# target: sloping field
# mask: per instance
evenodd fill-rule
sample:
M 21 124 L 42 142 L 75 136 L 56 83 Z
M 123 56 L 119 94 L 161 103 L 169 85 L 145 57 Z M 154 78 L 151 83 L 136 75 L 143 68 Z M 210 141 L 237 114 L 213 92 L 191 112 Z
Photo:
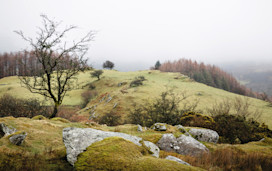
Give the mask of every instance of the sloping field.
M 104 70 L 101 80 L 98 81 L 94 78 L 90 77 L 90 71 L 78 74 L 78 85 L 76 89 L 68 93 L 63 102 L 64 105 L 78 105 L 82 102 L 81 93 L 89 89 L 87 84 L 91 83 L 96 86 L 95 90 L 98 92 L 98 96 L 89 103 L 86 108 L 80 111 L 79 114 L 88 117 L 91 113 L 95 112 L 98 117 L 110 111 L 114 111 L 126 116 L 133 107 L 134 104 L 144 104 L 148 101 L 150 101 L 159 96 L 162 92 L 172 90 L 175 94 L 179 96 L 185 92 L 188 97 L 185 102 L 192 102 L 199 99 L 199 103 L 197 109 L 201 110 L 205 113 L 207 108 L 212 107 L 215 102 L 219 102 L 225 99 L 233 100 L 237 97 L 244 97 L 239 95 L 215 88 L 207 86 L 203 84 L 192 81 L 189 78 L 178 73 L 166 73 L 158 71 L 147 71 L 125 72 L 120 72 L 112 70 Z M 5 92 L 20 98 L 27 98 L 36 97 L 42 100 L 42 96 L 28 92 L 25 88 L 21 87 L 19 79 L 16 77 L 8 77 L 6 78 L 0 79 L 0 96 L 2 96 Z M 267 123 L 271 129 L 272 127 L 272 108 L 268 103 L 258 99 L 250 98 L 251 106 L 251 110 L 259 109 L 264 112 L 259 121 Z M 146 80 L 143 85 L 131 88 L 129 86 L 130 82 L 137 76 L 144 76 Z M 96 108 L 93 112 L 92 106 L 96 105 Z M 120 86 L 117 85 L 122 82 L 124 83 Z

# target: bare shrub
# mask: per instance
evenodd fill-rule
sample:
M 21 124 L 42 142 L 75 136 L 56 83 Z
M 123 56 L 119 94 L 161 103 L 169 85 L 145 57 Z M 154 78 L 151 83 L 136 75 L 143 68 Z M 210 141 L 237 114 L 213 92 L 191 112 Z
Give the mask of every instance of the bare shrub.
M 65 118 L 66 119 L 72 121 L 73 116 L 77 115 L 76 112 L 81 109 L 78 107 L 71 107 L 61 106 L 59 109 L 58 114 L 57 112 L 57 117 Z
M 174 125 L 179 124 L 180 124 L 180 119 L 183 114 L 184 113 L 193 110 L 197 107 L 199 101 L 198 100 L 192 103 L 189 103 L 189 102 L 185 100 L 189 97 L 186 92 L 186 91 L 181 92 L 180 95 L 176 94 L 171 90 L 170 91 L 166 91 L 161 93 L 160 97 L 156 98 L 153 102 L 148 101 L 143 105 L 134 105 L 134 109 L 130 112 L 129 118 L 131 123 L 138 124 L 145 126 L 150 126 L 157 122 L 162 122 Z
M 253 107 L 255 106 L 251 103 L 249 98 L 247 97 L 241 98 L 243 97 L 236 97 L 234 101 L 232 101 L 229 99 L 224 99 L 222 102 L 218 103 L 216 101 L 212 107 L 213 108 L 208 108 L 207 111 L 209 113 L 213 116 L 222 115 L 231 115 L 229 114 L 237 115 L 248 118 L 253 118 L 256 120 L 257 120 L 261 117 L 262 113 L 262 111 L 256 108 Z
M 211 152 L 212 153 L 206 153 L 199 157 L 186 156 L 182 157 L 183 160 L 191 164 L 191 165 L 199 167 L 210 170 L 246 170 L 251 171 L 260 170 L 268 170 L 272 168 L 272 157 L 264 154 L 260 152 L 254 152 L 247 153 L 234 147 L 229 147 L 225 148 L 221 148 Z
M 98 92 L 97 94 L 97 91 L 92 91 L 88 90 L 84 92 L 81 94 L 81 96 L 83 101 L 80 106 L 82 108 L 86 107 L 86 106 L 90 101 L 92 99 L 97 96 Z
M 48 106 L 43 106 L 39 100 L 35 99 L 28 99 L 30 100 L 20 99 L 16 98 L 8 94 L 4 94 L 0 99 L 0 117 L 10 116 L 17 117 L 27 117 L 31 118 L 34 116 L 38 115 L 42 115 L 47 117 L 50 116 L 51 113 L 49 112 L 52 112 Z
M 76 115 L 78 114 L 72 116 L 72 118 L 71 116 L 69 120 L 72 122 L 83 122 L 88 121 L 88 118 L 84 116 L 80 115 Z
M 143 85 L 143 81 L 145 81 L 146 80 L 144 76 L 140 76 L 136 77 L 130 84 L 130 87 L 136 87 L 142 85 Z
M 106 113 L 105 115 L 100 118 L 98 122 L 101 124 L 105 124 L 109 126 L 115 126 L 121 124 L 121 115 L 113 111 Z

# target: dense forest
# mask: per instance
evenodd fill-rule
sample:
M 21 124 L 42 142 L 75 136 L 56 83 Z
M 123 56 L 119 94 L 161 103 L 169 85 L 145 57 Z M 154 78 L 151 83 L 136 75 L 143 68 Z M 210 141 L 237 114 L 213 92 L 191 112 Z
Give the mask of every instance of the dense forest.
M 235 93 L 247 96 L 258 98 L 264 100 L 270 100 L 265 93 L 261 93 L 255 92 L 241 84 L 237 81 L 235 77 L 228 73 L 224 71 L 218 67 L 214 65 L 207 65 L 203 63 L 204 62 L 198 63 L 198 62 L 186 59 L 179 59 L 181 60 L 173 61 L 174 62 L 168 61 L 166 62 L 161 65 L 159 69 L 164 72 L 180 72 L 180 73 L 188 76 L 196 81 L 213 87 L 218 88 Z
M 38 73 L 40 66 L 36 58 L 35 57 L 33 52 L 31 52 L 23 51 L 25 52 L 9 53 L 0 54 L 0 78 L 17 75 L 21 76 L 22 75 L 27 75 L 32 76 Z M 31 70 L 32 72 L 29 71 Z
M 0 78 L 17 75 L 18 76 L 36 76 L 40 74 L 41 69 L 42 65 L 35 56 L 35 52 L 31 51 L 32 52 L 25 51 L 24 52 L 6 53 L 0 54 Z M 67 55 L 62 57 L 66 63 L 63 63 L 62 69 L 63 68 L 68 68 L 69 64 L 67 63 L 69 62 L 71 58 Z M 59 56 L 56 53 L 55 56 Z

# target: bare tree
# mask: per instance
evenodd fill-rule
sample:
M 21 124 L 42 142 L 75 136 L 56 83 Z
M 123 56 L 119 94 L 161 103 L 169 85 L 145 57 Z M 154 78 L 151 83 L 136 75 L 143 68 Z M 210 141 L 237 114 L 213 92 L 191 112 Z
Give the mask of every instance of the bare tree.
M 88 45 L 91 40 L 93 40 L 94 33 L 92 30 L 83 37 L 77 41 L 74 41 L 68 45 L 69 43 L 64 39 L 68 32 L 77 28 L 74 26 L 68 26 L 61 31 L 60 26 L 61 22 L 56 22 L 50 19 L 45 15 L 41 15 L 43 22 L 43 26 L 38 28 L 37 37 L 34 39 L 25 36 L 22 31 L 14 31 L 18 34 L 26 41 L 29 43 L 33 51 L 35 57 L 37 61 L 41 66 L 39 72 L 33 77 L 28 77 L 27 75 L 19 76 L 22 86 L 26 87 L 30 92 L 39 94 L 54 101 L 54 110 L 50 118 L 55 117 L 58 111 L 58 108 L 62 103 L 67 91 L 73 90 L 76 85 L 76 76 L 80 71 L 84 71 L 87 67 L 87 61 L 83 58 L 87 52 L 89 47 Z M 34 69 L 30 67 L 28 72 L 30 72 Z

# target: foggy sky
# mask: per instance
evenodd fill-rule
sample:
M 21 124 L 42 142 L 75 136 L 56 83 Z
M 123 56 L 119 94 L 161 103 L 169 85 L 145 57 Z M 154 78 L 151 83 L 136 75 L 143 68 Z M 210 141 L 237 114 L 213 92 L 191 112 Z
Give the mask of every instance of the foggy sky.
M 28 45 L 17 35 L 12 31 L 17 30 L 21 30 L 30 37 L 34 37 L 37 30 L 37 26 L 41 26 L 41 21 L 40 14 L 45 14 L 49 17 L 57 21 L 63 21 L 63 25 L 75 25 L 79 26 L 79 30 L 74 33 L 72 37 L 79 37 L 89 30 L 93 30 L 97 31 L 94 42 L 91 42 L 89 53 L 86 55 L 94 66 L 101 66 L 102 62 L 106 60 L 111 60 L 116 64 L 116 68 L 120 70 L 124 70 L 147 69 L 157 61 L 175 60 L 184 57 L 206 62 L 212 64 L 217 63 L 239 61 L 258 61 L 263 60 L 272 62 L 272 0 L 266 0 L 166 0 L 73 0 L 0 0 L 0 52 L 12 52 L 22 50 Z

